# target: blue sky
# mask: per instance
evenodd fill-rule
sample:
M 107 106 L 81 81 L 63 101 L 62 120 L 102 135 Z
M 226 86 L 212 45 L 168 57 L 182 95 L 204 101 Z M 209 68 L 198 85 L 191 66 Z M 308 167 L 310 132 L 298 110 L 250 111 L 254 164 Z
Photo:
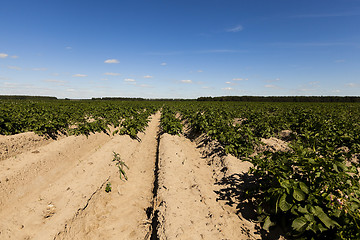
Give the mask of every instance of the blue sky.
M 166 0 L 134 0 L 130 1 L 108 0 L 99 1 L 69 0 L 56 1 L 44 0 L 2 0 L 0 10 L 0 94 L 33 95 L 48 95 L 60 98 L 84 98 L 114 96 L 154 98 L 194 98 L 202 96 L 253 95 L 264 96 L 315 95 L 360 96 L 360 0 L 354 0 L 206 0 Z

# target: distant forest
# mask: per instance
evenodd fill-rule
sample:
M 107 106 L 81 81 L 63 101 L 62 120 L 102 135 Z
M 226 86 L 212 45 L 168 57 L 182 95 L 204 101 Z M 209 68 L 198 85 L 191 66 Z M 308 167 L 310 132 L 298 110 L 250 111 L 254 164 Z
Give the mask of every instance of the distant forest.
M 343 97 L 337 96 L 224 96 L 220 97 L 203 97 L 197 98 L 197 101 L 233 101 L 254 102 L 360 102 L 360 97 L 352 96 L 347 96 Z
M 46 96 L 31 96 L 13 95 L 0 95 L 0 100 L 57 100 L 57 98 L 56 97 Z
M 137 98 L 123 97 L 109 97 L 86 99 L 81 100 L 105 100 L 128 101 L 230 101 L 253 102 L 353 102 L 360 102 L 360 97 L 354 96 L 343 96 L 345 97 L 337 96 L 221 96 L 219 97 L 200 97 L 196 99 L 167 99 L 163 98 L 155 99 Z M 48 100 L 59 100 L 55 97 L 47 96 L 32 96 L 0 95 L 0 100 L 31 100 L 35 101 Z M 63 100 L 72 100 L 67 98 Z

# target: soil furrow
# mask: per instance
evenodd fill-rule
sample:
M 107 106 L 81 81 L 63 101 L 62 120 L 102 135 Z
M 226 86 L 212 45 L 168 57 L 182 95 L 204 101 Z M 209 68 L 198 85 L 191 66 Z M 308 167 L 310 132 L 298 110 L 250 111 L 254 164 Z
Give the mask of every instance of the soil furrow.
M 88 207 L 72 220 L 68 222 L 67 228 L 57 235 L 56 239 L 143 239 L 149 234 L 152 222 L 148 219 L 147 210 L 153 198 L 154 169 L 156 157 L 157 135 L 159 125 L 160 113 L 157 113 L 152 119 L 144 134 L 140 134 L 141 141 L 137 142 L 135 149 L 122 149 L 123 152 L 127 152 L 128 156 L 120 154 L 122 158 L 130 169 L 125 169 L 128 179 L 127 181 L 120 180 L 118 171 L 111 174 L 110 180 L 112 188 L 111 192 L 100 191 L 95 194 Z
M 99 192 L 99 191 L 103 189 L 104 185 L 109 181 L 110 177 L 108 177 L 101 185 L 96 191 L 94 191 L 86 202 L 85 206 L 77 210 L 74 217 L 71 221 L 72 223 L 77 217 L 77 216 L 89 206 L 90 202 L 93 198 L 93 196 Z M 70 231 L 71 225 L 72 224 L 65 224 L 65 230 L 61 232 L 58 233 L 54 238 L 54 240 L 63 232 Z
M 157 199 L 159 176 L 159 155 L 160 135 L 160 131 L 157 135 L 156 156 L 154 174 L 154 178 L 153 193 L 152 206 L 147 210 L 151 211 L 151 215 L 149 216 L 151 219 L 151 228 L 149 233 L 145 238 L 146 240 L 149 239 L 149 235 L 150 236 L 150 240 L 157 240 L 159 239 L 157 233 L 158 226 L 159 224 L 158 220 Z
M 52 239 L 54 235 L 62 229 L 65 224 L 67 219 L 71 219 L 76 211 L 84 206 L 94 191 L 110 176 L 116 173 L 116 168 L 112 162 L 112 152 L 115 151 L 121 152 L 121 145 L 125 146 L 129 149 L 134 149 L 137 144 L 136 141 L 131 141 L 129 137 L 123 136 L 116 136 L 91 153 L 74 154 L 80 158 L 73 159 L 77 164 L 61 168 L 57 167 L 58 170 L 63 169 L 62 173 L 52 177 L 48 177 L 40 176 L 42 187 L 40 190 L 36 189 L 37 185 L 32 185 L 32 182 L 25 186 L 33 190 L 36 193 L 25 195 L 20 205 L 17 203 L 7 210 L 2 211 L 0 215 L 3 221 L 0 223 L 1 238 L 20 239 Z
M 31 198 L 37 197 L 41 191 L 45 189 L 60 177 L 80 163 L 81 161 L 95 152 L 103 145 L 112 140 L 108 135 L 97 133 L 88 137 L 82 136 L 70 136 L 54 142 L 52 142 L 45 146 L 34 148 L 27 152 L 12 157 L 0 162 L 0 215 L 4 211 L 14 206 L 16 200 L 16 204 L 23 205 Z
M 214 169 L 208 165 L 209 161 L 202 156 L 194 143 L 184 137 L 174 136 L 164 134 L 161 138 L 160 142 L 159 163 L 159 173 L 158 208 L 159 214 L 158 239 L 254 239 L 243 230 L 254 226 L 250 223 L 239 217 L 233 209 L 227 208 L 222 203 L 217 201 L 217 194 L 214 192 L 220 189 L 213 176 Z

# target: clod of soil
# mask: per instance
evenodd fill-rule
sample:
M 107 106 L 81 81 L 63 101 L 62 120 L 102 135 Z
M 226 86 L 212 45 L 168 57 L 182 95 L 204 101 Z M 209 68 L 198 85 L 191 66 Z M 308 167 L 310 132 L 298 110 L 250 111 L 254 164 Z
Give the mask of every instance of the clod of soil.
M 284 141 L 288 141 L 292 140 L 293 136 L 294 138 L 294 133 L 290 130 L 283 130 L 279 132 L 278 135 L 280 139 Z
M 285 141 L 272 137 L 268 139 L 266 139 L 262 138 L 261 141 L 264 145 L 260 145 L 259 148 L 260 151 L 269 151 L 274 152 L 281 151 L 283 152 L 290 151 L 290 149 L 287 143 Z
M 49 204 L 49 206 L 48 204 L 46 210 L 44 214 L 44 218 L 48 218 L 52 216 L 56 213 L 56 208 L 53 204 Z

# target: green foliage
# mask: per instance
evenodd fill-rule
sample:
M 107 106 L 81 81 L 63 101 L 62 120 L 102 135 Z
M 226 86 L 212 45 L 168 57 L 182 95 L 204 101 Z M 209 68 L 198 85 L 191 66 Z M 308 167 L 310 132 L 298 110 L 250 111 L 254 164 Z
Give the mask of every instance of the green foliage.
M 179 135 L 181 132 L 182 134 L 183 125 L 182 127 L 181 119 L 175 117 L 176 112 L 174 110 L 167 106 L 164 106 L 162 109 L 162 113 L 160 121 L 162 131 L 165 133 L 168 133 L 172 135 Z
M 120 178 L 122 181 L 122 175 L 126 181 L 127 180 L 128 180 L 127 176 L 124 169 L 125 166 L 128 170 L 130 168 L 124 163 L 126 162 L 122 161 L 119 153 L 113 152 L 113 160 L 111 161 L 114 161 L 119 170 Z
M 112 187 L 111 189 L 111 184 L 109 181 L 106 185 L 105 190 L 105 192 L 109 193 L 110 191 L 111 193 Z
M 154 102 L 139 102 L 133 101 L 129 102 L 123 101 L 68 101 L 62 100 L 40 101 L 16 100 L 2 100 L 0 103 L 0 134 L 5 135 L 10 135 L 29 131 L 33 131 L 38 134 L 54 138 L 59 134 L 82 135 L 88 135 L 98 132 L 108 132 L 110 126 L 117 128 L 114 133 L 126 134 L 133 138 L 137 138 L 137 133 L 143 131 L 149 122 L 148 118 L 158 110 L 162 103 Z
M 358 239 L 360 235 L 359 227 L 360 221 L 360 181 L 358 169 L 359 164 L 353 163 L 350 168 L 345 165 L 346 157 L 341 154 L 333 154 L 321 155 L 312 149 L 303 147 L 303 144 L 297 143 L 292 146 L 292 151 L 273 153 L 268 152 L 252 157 L 253 167 L 250 172 L 260 180 L 258 186 L 248 191 L 248 198 L 256 196 L 257 200 L 259 219 L 263 224 L 264 229 L 269 230 L 269 219 L 276 219 L 276 224 L 282 224 L 283 229 L 288 229 L 288 235 L 293 237 L 320 238 L 325 236 L 331 232 L 340 239 Z

